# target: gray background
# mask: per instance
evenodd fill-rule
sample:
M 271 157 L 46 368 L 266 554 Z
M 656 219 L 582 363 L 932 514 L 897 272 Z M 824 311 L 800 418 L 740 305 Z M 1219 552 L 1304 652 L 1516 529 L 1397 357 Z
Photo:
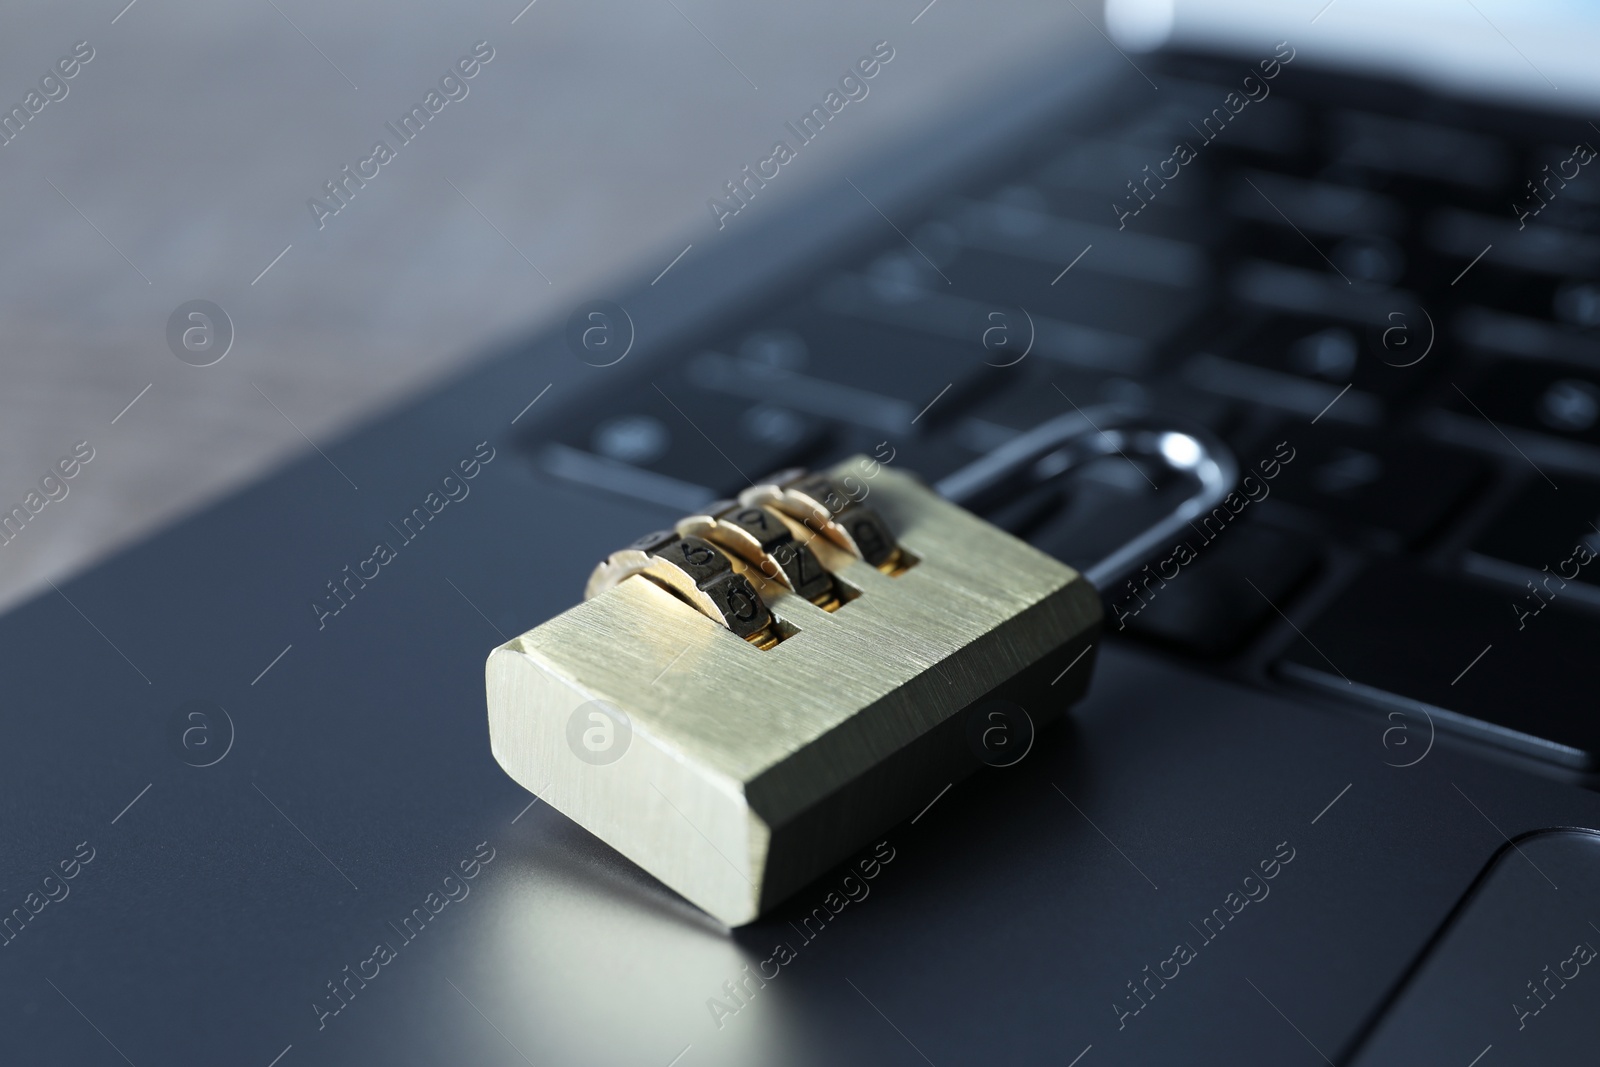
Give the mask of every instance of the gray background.
M 889 40 L 897 55 L 826 134 L 761 195 L 776 209 L 820 183 L 837 183 L 896 130 L 937 122 L 994 81 L 1091 30 L 1099 5 L 957 0 L 750 5 L 722 0 L 539 0 L 523 14 L 520 0 L 440 4 L 247 0 L 227 5 L 151 0 L 11 5 L 0 23 L 0 102 L 8 111 L 81 39 L 96 55 L 0 154 L 0 248 L 0 505 L 17 504 L 54 462 L 88 439 L 96 457 L 0 554 L 0 606 L 8 605 L 216 498 L 313 442 L 321 443 L 539 323 L 561 322 L 579 301 L 615 295 L 624 276 L 651 278 L 692 241 L 691 257 L 721 239 L 705 201 L 746 163 L 755 164 L 876 40 Z M 378 138 L 480 39 L 495 47 L 495 59 L 320 232 L 305 203 L 342 167 L 367 156 Z M 195 298 L 217 302 L 233 319 L 237 340 L 221 363 L 198 369 L 176 359 L 165 342 L 168 314 Z

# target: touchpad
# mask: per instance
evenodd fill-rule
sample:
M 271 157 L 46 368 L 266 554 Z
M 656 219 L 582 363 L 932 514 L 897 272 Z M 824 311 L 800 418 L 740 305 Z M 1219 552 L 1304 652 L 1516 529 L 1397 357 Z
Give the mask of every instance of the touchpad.
M 1362 1067 L 1438 1065 L 1490 1067 L 1595 1062 L 1600 1053 L 1600 866 L 1600 834 L 1583 830 L 1551 830 L 1524 837 L 1501 851 L 1464 900 L 1361 1047 L 1356 1062 Z

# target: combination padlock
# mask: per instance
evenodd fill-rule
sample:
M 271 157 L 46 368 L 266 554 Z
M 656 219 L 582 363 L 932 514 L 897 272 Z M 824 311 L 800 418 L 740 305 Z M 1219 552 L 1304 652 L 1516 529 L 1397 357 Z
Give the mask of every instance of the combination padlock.
M 971 735 L 997 708 L 1020 709 L 1035 729 L 1057 718 L 1088 688 L 1102 616 L 1100 594 L 1191 518 L 1221 501 L 1235 472 L 1225 450 L 1201 430 L 1174 430 L 1130 411 L 1103 409 L 1047 422 L 932 487 L 888 464 L 862 455 L 819 473 L 783 472 L 610 555 L 591 574 L 584 602 L 492 651 L 485 669 L 493 755 L 513 778 L 686 898 L 730 926 L 749 922 L 926 804 L 933 793 L 988 763 Z M 1090 459 L 1121 453 L 1192 477 L 1198 486 L 1175 511 L 1103 562 L 1080 573 L 967 510 L 1058 478 Z

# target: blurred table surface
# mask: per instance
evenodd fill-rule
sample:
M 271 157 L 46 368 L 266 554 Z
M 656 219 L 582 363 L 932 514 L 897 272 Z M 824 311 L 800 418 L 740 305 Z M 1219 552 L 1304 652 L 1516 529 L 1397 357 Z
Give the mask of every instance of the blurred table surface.
M 1090 27 L 1099 5 L 955 0 L 750 5 L 726 0 L 491 0 L 399 4 L 260 0 L 224 5 L 158 0 L 100 0 L 87 4 L 12 3 L 0 20 L 0 111 L 28 105 L 27 94 L 81 41 L 94 56 L 0 151 L 0 506 L 19 505 L 57 461 L 87 440 L 95 458 L 0 551 L 0 608 L 15 603 L 458 370 L 502 341 L 565 318 L 574 306 L 718 233 L 706 200 L 743 166 L 764 158 L 786 122 L 806 112 L 880 39 L 896 50 L 865 102 L 765 195 L 776 205 L 843 178 L 896 132 L 927 123 Z M 363 159 L 413 105 L 481 41 L 494 57 L 340 212 L 319 225 L 306 201 Z M 167 345 L 168 316 L 195 298 L 222 306 L 236 331 L 227 357 L 206 368 L 180 362 Z

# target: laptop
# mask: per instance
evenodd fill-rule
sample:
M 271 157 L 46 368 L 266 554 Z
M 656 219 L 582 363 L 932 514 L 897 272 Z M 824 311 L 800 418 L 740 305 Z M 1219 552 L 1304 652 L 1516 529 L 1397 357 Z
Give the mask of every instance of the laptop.
M 846 71 L 707 199 L 705 248 L 647 263 L 524 340 L 0 617 L 7 845 L 0 863 L 5 1062 L 330 1064 L 1432 1064 L 1466 1067 L 1593 1062 L 1599 1037 L 1600 709 L 1600 180 L 1595 10 L 1578 2 L 1111 2 L 1061 54 L 883 149 L 848 181 L 770 210 L 775 184 L 894 70 L 900 38 L 865 42 Z M 1101 592 L 1106 616 L 1089 691 L 1018 760 L 969 777 L 753 922 L 730 930 L 510 780 L 491 755 L 484 707 L 485 654 L 580 601 L 589 569 L 609 552 L 772 471 L 874 454 L 938 487 L 1053 417 L 1132 411 L 1222 441 L 1242 473 L 1227 516 L 1182 531 Z M 1109 454 L 1064 478 L 1044 477 L 974 508 L 989 521 L 1081 571 L 1111 556 L 1176 503 L 1144 458 Z M 331 216 L 354 195 L 371 156 L 319 202 Z M 65 483 L 93 457 L 73 454 L 49 477 Z

